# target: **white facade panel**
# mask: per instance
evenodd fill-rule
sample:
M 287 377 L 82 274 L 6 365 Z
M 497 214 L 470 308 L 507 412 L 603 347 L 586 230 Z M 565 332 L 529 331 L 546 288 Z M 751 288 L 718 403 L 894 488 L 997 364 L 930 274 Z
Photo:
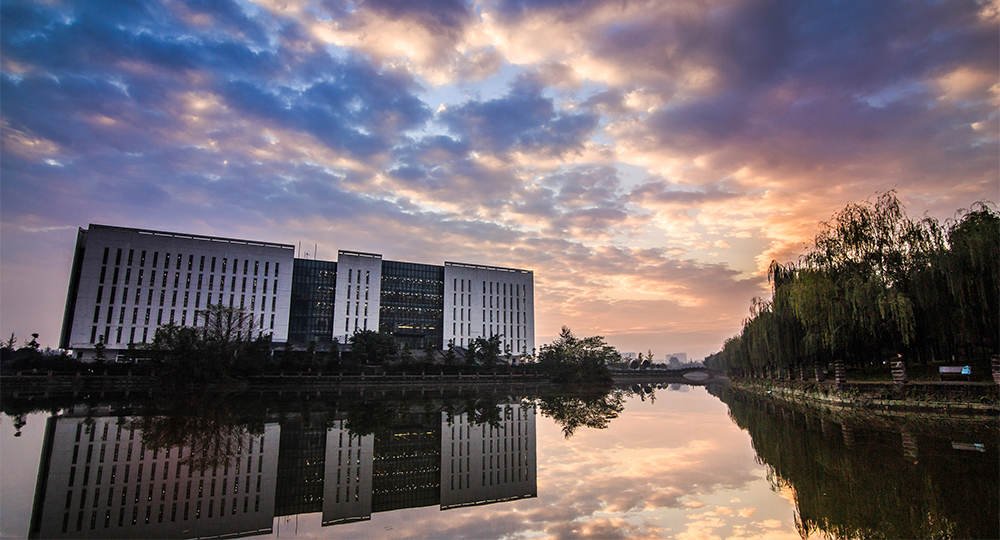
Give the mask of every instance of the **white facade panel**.
M 443 343 L 453 342 L 455 346 L 466 347 L 472 339 L 501 335 L 501 354 L 508 352 L 515 357 L 535 353 L 534 329 L 533 280 L 533 271 L 461 263 L 445 262 L 444 322 Z
M 86 242 L 76 283 L 71 285 L 71 291 L 75 290 L 74 308 L 68 316 L 70 323 L 67 347 L 74 349 L 92 351 L 96 342 L 104 340 L 109 359 L 132 343 L 150 343 L 158 326 L 172 321 L 180 325 L 197 326 L 198 312 L 211 303 L 244 307 L 253 317 L 256 334 L 271 334 L 274 342 L 284 342 L 287 337 L 294 251 L 294 246 L 287 245 L 95 225 L 91 225 L 78 242 Z
M 347 343 L 350 337 L 355 331 L 368 330 L 378 332 L 381 289 L 382 256 L 378 254 L 344 251 L 338 251 L 335 303 L 333 313 L 333 337 L 339 339 L 341 343 Z

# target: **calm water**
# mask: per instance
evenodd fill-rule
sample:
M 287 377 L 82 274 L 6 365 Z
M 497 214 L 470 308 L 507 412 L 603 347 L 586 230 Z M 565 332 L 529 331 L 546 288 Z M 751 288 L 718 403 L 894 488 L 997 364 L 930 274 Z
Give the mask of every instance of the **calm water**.
M 940 536 L 994 538 L 1000 536 L 997 425 L 994 419 L 968 422 L 837 417 L 757 399 L 720 387 L 674 385 L 657 389 L 634 386 L 603 395 L 469 396 L 427 398 L 411 395 L 306 400 L 260 396 L 173 396 L 142 403 L 61 403 L 57 414 L 4 415 L 0 427 L 2 482 L 0 533 L 5 537 L 102 538 L 161 538 L 247 535 L 280 538 L 424 538 L 675 537 L 679 538 L 924 537 Z M 32 408 L 7 400 L 5 413 Z

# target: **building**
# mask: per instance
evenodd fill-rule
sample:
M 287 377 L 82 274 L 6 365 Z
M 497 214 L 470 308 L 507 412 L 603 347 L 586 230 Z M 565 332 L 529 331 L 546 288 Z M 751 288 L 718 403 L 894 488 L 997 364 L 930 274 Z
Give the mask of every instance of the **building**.
M 129 344 L 150 343 L 159 325 L 172 322 L 184 326 L 198 326 L 199 311 L 211 304 L 221 304 L 246 309 L 258 333 L 271 334 L 274 341 L 285 342 L 287 338 L 294 252 L 292 245 L 98 225 L 91 225 L 89 229 L 80 229 L 78 233 L 59 347 L 93 354 L 96 343 L 104 343 L 109 359 L 127 349 Z
M 534 353 L 533 272 L 526 270 L 446 261 L 443 266 L 386 260 L 379 254 L 340 250 L 336 261 L 294 258 L 294 245 L 95 225 L 79 230 L 67 297 L 60 347 L 77 351 L 79 358 L 92 358 L 99 343 L 104 345 L 108 359 L 122 353 L 132 344 L 150 343 L 158 326 L 171 322 L 184 326 L 198 326 L 200 311 L 213 303 L 248 310 L 256 334 L 271 334 L 272 342 L 304 348 L 312 344 L 324 351 L 335 341 L 345 344 L 356 331 L 371 330 L 393 335 L 399 344 L 415 350 L 467 347 L 476 338 L 500 337 L 501 352 L 517 356 Z
M 187 436 L 183 442 L 165 440 L 158 436 L 156 422 L 164 416 L 133 416 L 128 409 L 72 407 L 47 419 L 28 538 L 234 538 L 278 533 L 282 518 L 319 513 L 323 527 L 371 519 L 372 513 L 437 505 L 442 511 L 537 497 L 535 405 L 517 401 L 498 404 L 494 421 L 480 421 L 468 410 L 426 410 L 418 406 L 374 427 L 372 434 L 353 434 L 342 411 L 329 416 L 317 412 L 268 414 L 258 433 L 253 426 L 224 426 Z
M 223 454 L 215 457 L 211 467 L 198 460 L 211 445 L 195 447 L 190 445 L 153 449 L 145 447 L 142 429 L 110 410 L 93 410 L 82 407 L 68 410 L 47 420 L 29 534 L 29 538 L 211 538 L 247 536 L 270 533 L 274 514 L 280 430 L 278 423 L 267 423 L 262 434 L 253 436 L 246 432 L 228 433 Z

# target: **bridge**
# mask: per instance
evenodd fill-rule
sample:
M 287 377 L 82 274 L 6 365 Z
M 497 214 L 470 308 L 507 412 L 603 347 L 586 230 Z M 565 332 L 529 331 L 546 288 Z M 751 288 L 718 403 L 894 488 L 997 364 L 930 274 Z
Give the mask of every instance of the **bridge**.
M 713 382 L 724 378 L 724 372 L 711 370 L 700 366 L 677 369 L 656 369 L 634 370 L 613 370 L 612 374 L 615 380 L 620 382 L 639 381 L 674 382 L 693 384 Z

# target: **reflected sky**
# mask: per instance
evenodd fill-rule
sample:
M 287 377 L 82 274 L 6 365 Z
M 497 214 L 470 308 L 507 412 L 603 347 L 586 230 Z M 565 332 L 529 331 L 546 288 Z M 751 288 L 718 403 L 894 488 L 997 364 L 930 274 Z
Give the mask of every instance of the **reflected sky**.
M 570 439 L 554 421 L 539 414 L 536 419 L 537 498 L 443 510 L 438 505 L 372 514 L 369 521 L 323 527 L 321 513 L 275 518 L 272 538 L 337 538 L 379 537 L 386 538 L 634 538 L 657 537 L 696 538 L 797 538 L 792 494 L 772 491 L 764 467 L 756 463 L 750 437 L 729 419 L 727 406 L 702 387 L 678 387 L 679 391 L 657 390 L 654 396 L 628 396 L 624 410 L 604 431 L 580 427 Z M 19 438 L 14 439 L 11 418 L 3 418 L 3 537 L 24 537 L 27 526 L 46 416 L 31 415 Z

